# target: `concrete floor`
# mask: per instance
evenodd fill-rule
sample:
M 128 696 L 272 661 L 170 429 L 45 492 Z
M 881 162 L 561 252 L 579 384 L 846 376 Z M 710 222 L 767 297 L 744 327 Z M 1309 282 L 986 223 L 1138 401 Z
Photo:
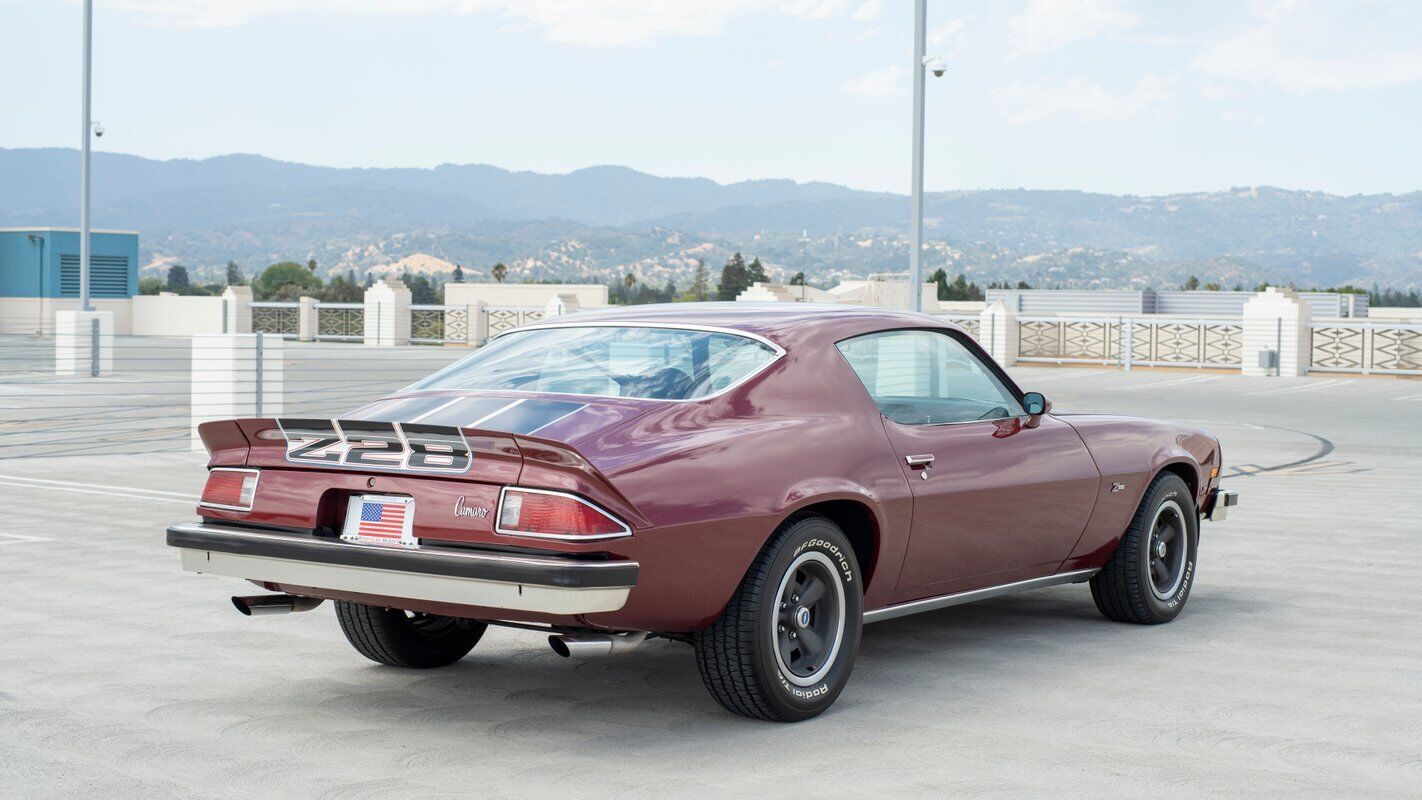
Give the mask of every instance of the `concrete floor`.
M 538 635 L 494 628 L 470 656 L 454 667 L 425 673 L 369 664 L 344 643 L 329 605 L 309 614 L 251 619 L 236 614 L 226 600 L 242 583 L 180 572 L 162 537 L 165 522 L 189 518 L 202 473 L 200 456 L 181 453 L 0 462 L 0 796 L 31 798 L 223 797 L 322 798 L 487 796 L 729 796 L 919 795 L 993 797 L 1393 797 L 1422 795 L 1422 657 L 1421 564 L 1422 382 L 1346 376 L 1278 380 L 1178 371 L 1025 368 L 1014 370 L 1025 388 L 1042 390 L 1061 408 L 1116 411 L 1193 421 L 1218 433 L 1243 502 L 1226 524 L 1204 526 L 1197 583 L 1185 613 L 1171 625 L 1150 628 L 1110 623 L 1099 617 L 1084 586 L 1060 587 L 868 626 L 854 677 L 833 710 L 795 727 L 749 721 L 724 713 L 702 689 L 689 647 L 659 640 L 620 658 L 581 662 L 558 659 Z

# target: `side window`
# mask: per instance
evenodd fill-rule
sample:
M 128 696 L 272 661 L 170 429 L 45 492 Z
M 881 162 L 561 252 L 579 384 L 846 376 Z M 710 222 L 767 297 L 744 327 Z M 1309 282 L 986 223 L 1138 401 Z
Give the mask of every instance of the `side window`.
M 939 424 L 1020 416 L 1025 412 L 1010 391 L 972 352 L 950 335 L 934 331 L 905 330 L 866 335 L 843 341 L 837 345 L 885 417 L 900 424 L 913 425 Z

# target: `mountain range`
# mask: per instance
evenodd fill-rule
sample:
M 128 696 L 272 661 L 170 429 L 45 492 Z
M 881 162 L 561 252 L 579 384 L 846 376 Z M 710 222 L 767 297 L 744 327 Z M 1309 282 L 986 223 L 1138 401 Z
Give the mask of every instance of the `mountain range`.
M 610 280 L 630 272 L 649 282 L 686 281 L 699 258 L 715 269 L 733 250 L 760 257 L 775 275 L 804 271 L 815 282 L 906 268 L 908 202 L 902 194 L 864 191 L 829 183 L 761 180 L 724 184 L 703 178 L 660 177 L 617 166 L 595 166 L 560 175 L 513 171 L 482 164 L 411 168 L 332 168 L 284 162 L 254 155 L 230 155 L 198 160 L 159 160 L 101 152 L 93 158 L 93 225 L 140 230 L 142 259 L 151 270 L 182 262 L 199 275 L 216 275 L 230 258 L 251 272 L 275 260 L 315 258 L 325 271 L 438 270 L 460 263 L 476 280 L 496 261 L 508 264 L 513 279 Z M 1178 284 L 1189 274 L 1227 285 L 1254 284 L 1422 286 L 1422 193 L 1345 196 L 1262 187 L 1148 197 L 1021 189 L 937 192 L 926 195 L 926 265 L 984 283 L 998 279 L 1074 288 L 1161 288 Z M 79 158 L 74 149 L 0 149 L 0 227 L 75 224 Z

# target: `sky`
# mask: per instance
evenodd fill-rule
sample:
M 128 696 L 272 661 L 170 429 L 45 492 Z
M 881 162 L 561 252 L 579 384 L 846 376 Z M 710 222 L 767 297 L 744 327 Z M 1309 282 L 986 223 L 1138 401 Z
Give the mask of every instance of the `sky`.
M 598 164 L 620 164 L 659 175 L 708 177 L 723 182 L 767 178 L 828 181 L 866 189 L 906 192 L 909 186 L 913 3 L 903 0 L 96 0 L 93 116 L 107 128 L 99 148 L 154 158 L 196 158 L 237 152 L 330 166 L 432 166 L 442 163 L 487 163 L 511 169 L 563 172 Z M 1026 187 L 1151 195 L 1261 185 L 1349 194 L 1422 190 L 1422 1 L 1416 0 L 1135 0 L 929 0 L 929 52 L 943 56 L 948 72 L 927 82 L 926 186 L 931 190 Z M 78 146 L 82 7 L 74 0 L 0 0 L 0 147 Z

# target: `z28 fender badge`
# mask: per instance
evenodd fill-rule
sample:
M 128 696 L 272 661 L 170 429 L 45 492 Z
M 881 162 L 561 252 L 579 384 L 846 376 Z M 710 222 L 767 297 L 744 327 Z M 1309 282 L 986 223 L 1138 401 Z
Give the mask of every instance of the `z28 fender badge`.
M 472 506 L 466 505 L 466 496 L 460 496 L 457 500 L 454 507 L 454 515 L 458 517 L 463 517 L 486 518 L 490 512 L 487 508 L 480 506 Z
M 467 472 L 472 462 L 472 451 L 461 430 L 453 427 L 394 422 L 280 418 L 276 420 L 286 442 L 285 458 L 288 462 L 328 466 L 455 474 Z
M 1111 492 L 1115 493 L 1123 491 L 1126 489 L 1126 484 L 1122 482 L 1113 482 L 1111 486 Z

